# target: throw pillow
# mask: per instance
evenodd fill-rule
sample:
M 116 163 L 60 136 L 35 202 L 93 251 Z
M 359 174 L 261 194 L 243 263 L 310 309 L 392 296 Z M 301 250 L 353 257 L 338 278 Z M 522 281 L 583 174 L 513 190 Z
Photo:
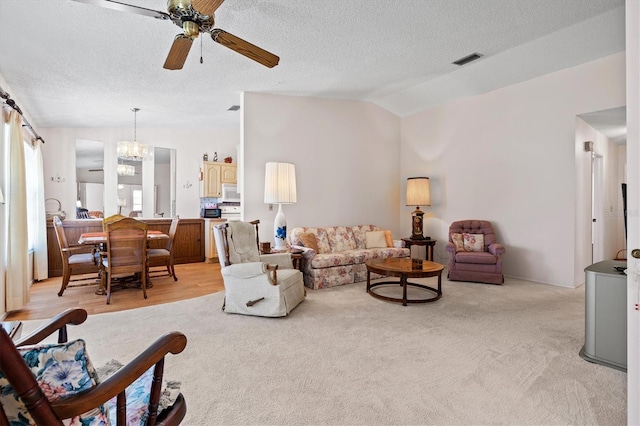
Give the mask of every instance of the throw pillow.
M 319 253 L 319 251 L 316 238 L 314 234 L 312 233 L 301 233 L 297 235 L 302 242 L 303 246 L 309 248 L 313 250 L 317 253 Z
M 484 234 L 474 234 L 464 233 L 463 236 L 464 243 L 464 247 L 466 251 L 480 252 L 484 251 Z
M 98 377 L 86 351 L 84 340 L 79 339 L 63 344 L 47 344 L 19 347 L 18 350 L 35 376 L 39 386 L 47 398 L 51 401 L 64 398 L 89 389 L 97 385 Z M 6 377 L 0 372 L 0 401 L 11 425 L 35 424 L 23 403 L 10 385 Z M 109 425 L 108 410 L 104 405 L 71 419 L 71 424 L 94 425 Z
M 388 247 L 393 247 L 394 245 L 393 238 L 392 240 L 392 235 L 390 230 L 385 230 L 384 233 L 387 246 Z
M 129 386 L 127 387 L 125 392 L 127 404 L 127 425 L 146 424 L 146 420 L 148 416 L 148 408 L 150 397 L 150 392 L 155 366 L 152 366 Z M 181 382 L 177 381 L 164 380 L 164 386 L 161 392 L 158 408 L 158 413 L 173 405 L 180 392 Z M 103 366 L 97 369 L 99 376 L 104 380 L 111 376 L 124 365 L 117 360 L 113 359 Z M 111 417 L 111 424 L 116 425 L 116 407 L 117 397 L 110 399 L 107 403 Z
M 456 252 L 461 251 L 465 251 L 465 249 L 463 239 L 463 234 L 459 233 L 452 233 L 451 236 L 452 243 L 454 244 L 456 251 Z
M 385 236 L 385 231 L 370 231 L 365 233 L 365 249 L 374 248 L 387 248 L 387 242 Z

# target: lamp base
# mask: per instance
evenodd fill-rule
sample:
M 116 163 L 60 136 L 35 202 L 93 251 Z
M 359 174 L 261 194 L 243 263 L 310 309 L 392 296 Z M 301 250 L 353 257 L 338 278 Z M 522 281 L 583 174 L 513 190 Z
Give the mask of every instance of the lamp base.
M 286 230 L 287 226 L 286 223 L 286 219 L 283 213 L 282 204 L 279 204 L 278 212 L 275 218 L 274 224 L 275 250 L 287 250 L 286 241 Z
M 423 233 L 423 218 L 424 212 L 420 210 L 420 208 L 416 206 L 416 210 L 412 214 L 412 234 L 410 238 L 413 240 L 422 240 L 426 239 Z

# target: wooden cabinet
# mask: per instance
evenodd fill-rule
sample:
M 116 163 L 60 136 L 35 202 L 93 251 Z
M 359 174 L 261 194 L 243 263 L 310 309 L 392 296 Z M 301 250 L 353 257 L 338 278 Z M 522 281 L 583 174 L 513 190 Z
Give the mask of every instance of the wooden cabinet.
M 174 262 L 177 264 L 203 262 L 205 258 L 204 219 L 181 219 L 174 240 Z M 81 234 L 88 232 L 99 232 L 103 231 L 101 219 L 85 219 L 81 220 L 66 220 L 62 222 L 69 245 L 76 245 Z M 62 276 L 62 261 L 56 236 L 52 223 L 47 223 L 47 232 L 48 264 L 49 277 Z M 141 220 L 149 225 L 148 230 L 157 230 L 168 234 L 171 222 L 171 218 Z M 167 241 L 153 241 L 149 243 L 149 248 L 163 248 Z M 86 273 L 98 271 L 96 266 L 95 271 L 89 269 Z M 91 247 L 87 246 L 87 252 L 91 252 Z
M 225 183 L 236 184 L 237 182 L 237 165 L 230 163 L 222 163 L 221 166 L 220 179 L 221 183 Z
M 215 226 L 226 222 L 226 219 L 205 219 L 205 261 L 208 263 L 215 263 L 219 262 L 219 257 L 217 251 L 217 247 L 215 242 L 214 229 Z
M 203 162 L 202 171 L 202 179 L 200 182 L 200 197 L 220 198 L 221 194 L 221 185 L 224 183 L 237 183 L 237 165 L 232 163 L 208 162 Z

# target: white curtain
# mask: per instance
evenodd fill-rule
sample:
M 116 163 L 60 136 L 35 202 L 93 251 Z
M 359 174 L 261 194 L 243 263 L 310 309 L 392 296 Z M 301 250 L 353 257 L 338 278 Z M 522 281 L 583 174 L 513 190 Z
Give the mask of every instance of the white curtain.
M 26 183 L 24 159 L 24 146 L 21 126 L 23 117 L 14 109 L 9 116 L 9 192 L 7 201 L 8 207 L 7 253 L 6 288 L 6 310 L 10 311 L 19 309 L 29 302 L 28 275 L 28 241 L 26 207 Z
M 48 278 L 47 238 L 44 184 L 44 173 L 43 169 L 42 140 L 34 140 L 33 145 L 37 169 L 37 176 L 33 176 L 37 179 L 37 199 L 34 207 L 36 211 L 37 224 L 35 224 L 34 253 L 34 280 L 43 280 Z

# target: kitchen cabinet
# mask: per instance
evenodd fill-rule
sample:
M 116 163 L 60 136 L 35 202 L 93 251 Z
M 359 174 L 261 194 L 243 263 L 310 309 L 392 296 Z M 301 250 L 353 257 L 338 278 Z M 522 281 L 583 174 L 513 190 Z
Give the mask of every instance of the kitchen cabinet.
M 237 184 L 237 164 L 231 163 L 210 162 L 204 161 L 201 172 L 202 174 L 200 184 L 200 197 L 220 198 L 221 194 L 221 185 L 224 183 Z
M 205 261 L 208 263 L 219 263 L 219 257 L 217 251 L 217 247 L 215 242 L 214 229 L 215 226 L 226 222 L 226 219 L 205 219 Z

